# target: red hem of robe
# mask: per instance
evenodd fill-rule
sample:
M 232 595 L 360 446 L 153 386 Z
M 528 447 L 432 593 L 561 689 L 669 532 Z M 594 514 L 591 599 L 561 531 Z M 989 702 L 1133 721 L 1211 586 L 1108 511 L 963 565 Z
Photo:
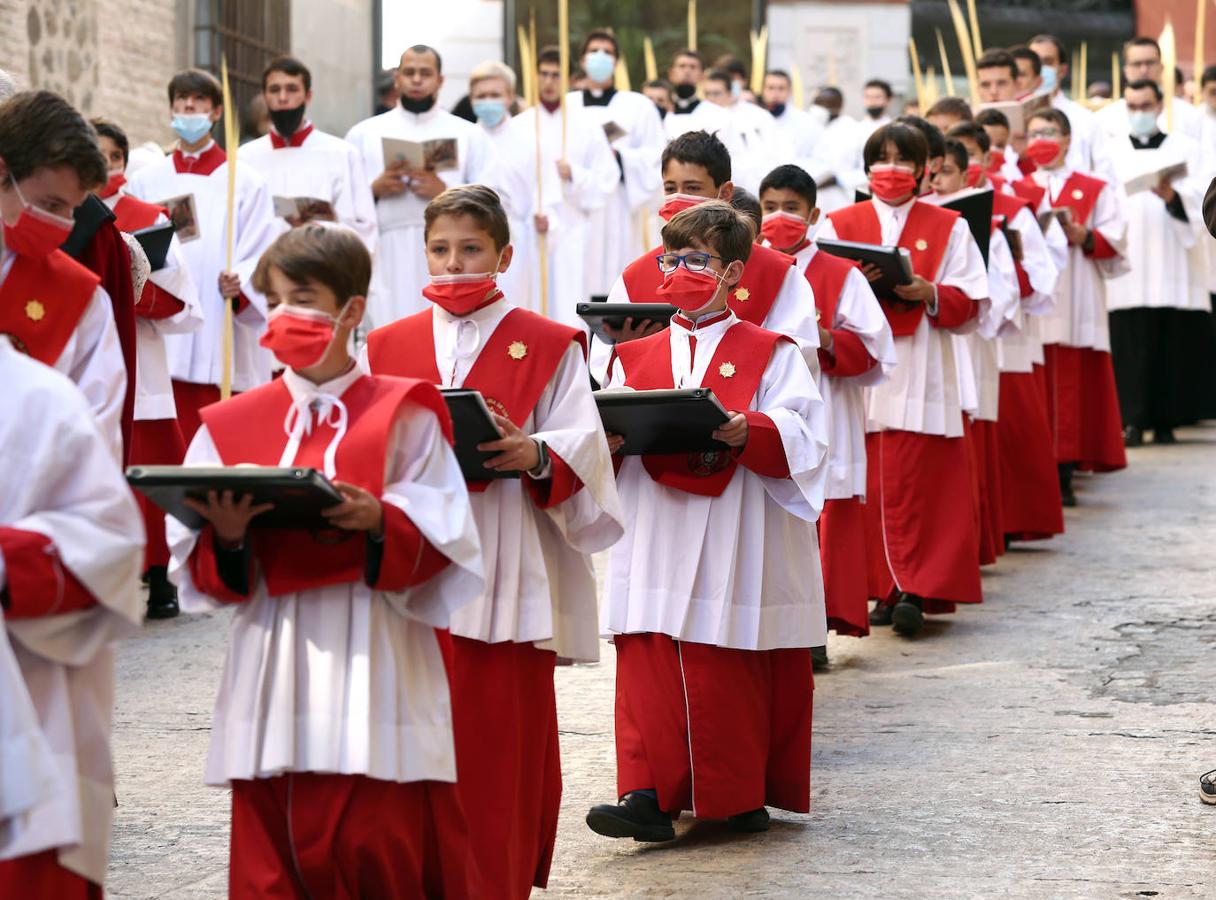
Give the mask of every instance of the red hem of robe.
M 217 385 L 193 383 L 174 379 L 172 385 L 178 423 L 184 442 L 188 447 L 202 423 L 199 412 L 203 407 L 220 401 L 220 389 Z
M 1081 471 L 1108 472 L 1125 468 L 1127 463 L 1122 431 L 1123 426 L 1110 354 L 1104 351 L 1055 344 L 1045 345 L 1048 416 L 1053 432 L 1056 462 L 1076 464 Z
M 103 887 L 58 864 L 58 849 L 53 848 L 37 853 L 0 861 L 0 900 L 29 900 L 33 898 L 54 898 L 58 900 L 103 900 Z
M 865 519 L 861 498 L 828 499 L 817 523 L 825 592 L 828 627 L 841 635 L 864 637 L 869 634 Z
M 133 424 L 130 460 L 131 465 L 180 465 L 185 455 L 185 445 L 176 419 L 137 420 Z M 137 490 L 136 495 L 144 522 L 147 538 L 144 567 L 168 566 L 170 555 L 165 536 L 165 512 Z
M 1001 487 L 1004 531 L 1011 540 L 1024 541 L 1048 539 L 1065 531 L 1057 469 L 1042 389 L 1035 373 L 1007 373 L 1000 374 L 1000 406 L 996 434 L 1000 447 Z

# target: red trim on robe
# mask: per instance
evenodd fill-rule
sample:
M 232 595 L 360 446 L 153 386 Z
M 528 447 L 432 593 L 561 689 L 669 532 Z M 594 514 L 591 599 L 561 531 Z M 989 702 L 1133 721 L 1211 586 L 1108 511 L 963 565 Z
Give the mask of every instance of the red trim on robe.
M 824 583 L 828 627 L 841 635 L 863 637 L 869 635 L 866 533 L 862 499 L 858 497 L 843 499 L 827 499 L 817 523 L 819 546 Z
M 1047 192 L 1045 188 L 1037 184 L 1033 179 L 1026 177 L 1010 185 L 1017 196 L 1027 201 L 1033 210 L 1038 210 Z
M 937 313 L 929 316 L 930 322 L 942 329 L 952 329 L 960 327 L 978 315 L 979 305 L 969 297 L 959 288 L 952 285 L 936 284 L 938 305 Z
M 116 203 L 113 209 L 115 216 L 114 224 L 120 231 L 130 233 L 154 226 L 162 215 L 167 217 L 168 211 L 161 206 L 141 200 L 128 194 L 123 194 Z
M 1084 252 L 1084 255 L 1088 258 L 1098 260 L 1118 257 L 1120 254 L 1118 252 L 1098 230 L 1091 230 L 1093 242 L 1093 250 Z
M 817 352 L 821 368 L 824 374 L 840 378 L 857 376 L 869 371 L 877 365 L 877 361 L 870 354 L 861 338 L 854 332 L 843 329 L 830 329 L 833 344 L 831 352 L 821 349 Z
M 226 152 L 217 144 L 213 142 L 199 157 L 187 157 L 180 149 L 175 149 L 172 154 L 172 158 L 175 170 L 179 174 L 191 174 L 203 176 L 209 176 L 227 161 Z
M 722 818 L 767 806 L 803 813 L 809 812 L 813 684 L 809 649 L 739 650 L 681 641 L 656 633 L 614 635 L 617 657 L 615 734 L 618 796 L 640 789 L 655 789 L 660 808 L 675 814 L 687 809 L 702 818 Z
M 375 591 L 400 592 L 409 587 L 423 583 L 449 566 L 450 560 L 432 545 L 408 516 L 399 508 L 391 504 L 382 504 L 383 514 L 383 547 L 378 578 L 371 586 Z
M 472 898 L 482 896 L 476 858 L 471 855 L 465 817 L 455 785 L 433 781 L 399 783 L 354 775 L 291 773 L 270 778 L 232 781 L 232 816 L 228 895 L 231 900 L 263 900 L 270 897 L 417 897 Z
M 296 148 L 300 147 L 314 130 L 314 126 L 310 123 L 304 127 L 298 129 L 286 140 L 280 135 L 272 129 L 268 133 L 272 149 L 283 149 L 289 147 Z
M 1000 373 L 999 415 L 996 434 L 1000 449 L 1001 487 L 1004 530 L 1009 539 L 1023 541 L 1047 539 L 1065 531 L 1057 469 L 1043 394 L 1034 373 Z
M 180 465 L 185 455 L 185 446 L 177 421 L 170 419 L 136 420 L 133 425 L 130 461 L 131 465 Z M 146 530 L 145 567 L 168 565 L 170 555 L 165 536 L 165 513 L 141 492 L 135 491 L 135 495 L 140 507 Z
M 546 478 L 540 479 L 531 478 L 525 474 L 521 476 L 523 485 L 535 504 L 540 509 L 552 508 L 569 499 L 584 487 L 583 483 L 565 461 L 550 448 L 548 451 L 550 459 L 550 473 Z
M 8 274 L 0 285 L 0 334 L 12 336 L 16 348 L 42 363 L 53 367 L 76 330 L 100 282 L 99 276 L 60 250 L 56 250 L 43 259 L 16 255 Z
M 812 288 L 821 323 L 831 333 L 833 346 L 831 351 L 820 348 L 817 354 L 822 372 L 835 377 L 849 377 L 862 374 L 874 367 L 877 363 L 856 333 L 835 326 L 837 307 L 849 274 L 856 267 L 850 262 L 823 252 L 817 252 L 810 260 L 804 274 Z
M 54 898 L 58 900 L 104 900 L 102 886 L 89 881 L 82 876 L 60 865 L 58 861 L 59 848 L 52 848 L 37 853 L 0 861 L 0 900 L 29 900 L 33 898 Z
M 779 479 L 788 478 L 790 474 L 788 461 L 778 428 L 768 415 L 759 411 L 747 410 L 743 412 L 748 424 L 747 440 L 742 448 L 732 453 L 739 464 L 761 476 Z
M 0 526 L 0 551 L 5 563 L 3 592 L 7 598 L 5 617 L 14 619 L 46 617 L 74 612 L 95 605 L 97 601 L 90 591 L 64 566 L 52 539 L 38 532 Z
M 1107 472 L 1125 468 L 1127 463 L 1122 431 L 1122 422 L 1110 353 L 1092 349 L 1050 344 L 1045 347 L 1048 420 L 1052 427 L 1056 462 L 1074 463 L 1083 471 Z
M 177 314 L 185 308 L 185 304 L 176 297 L 149 279 L 146 283 L 134 310 L 138 317 L 148 320 L 161 320 L 169 318 Z
M 229 588 L 220 575 L 218 569 L 218 561 L 215 553 L 214 542 L 216 538 L 213 526 L 208 523 L 202 528 L 188 561 L 189 572 L 196 588 L 201 592 L 222 603 L 229 604 L 243 603 L 250 599 L 250 595 L 237 593 Z M 246 582 L 251 588 L 254 583 L 254 567 L 251 556 L 250 566 L 246 574 Z
M 1074 224 L 1088 225 L 1090 221 L 1099 196 L 1106 183 L 1100 179 L 1085 175 L 1074 171 L 1066 180 L 1057 197 L 1051 201 L 1052 208 L 1069 208 L 1072 214 Z

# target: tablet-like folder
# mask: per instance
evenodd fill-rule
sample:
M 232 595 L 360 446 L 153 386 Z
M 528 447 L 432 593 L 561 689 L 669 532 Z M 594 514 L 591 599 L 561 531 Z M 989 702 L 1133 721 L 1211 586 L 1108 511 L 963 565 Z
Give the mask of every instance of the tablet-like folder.
M 619 435 L 625 438 L 625 444 L 619 452 L 625 455 L 693 453 L 724 450 L 727 445 L 712 438 L 712 432 L 726 423 L 730 417 L 710 388 L 635 391 L 614 389 L 597 391 L 594 395 L 606 433 Z
M 941 204 L 941 208 L 959 212 L 967 224 L 979 248 L 986 266 L 988 261 L 992 224 L 994 197 L 992 190 L 982 190 Z
M 878 267 L 882 273 L 882 277 L 870 285 L 879 299 L 895 301 L 900 299 L 894 292 L 895 286 L 911 284 L 913 275 L 910 252 L 905 248 L 819 238 L 815 241 L 819 249 L 832 255 L 864 264 L 872 264 Z
M 116 216 L 106 203 L 91 192 L 86 198 L 73 212 L 74 225 L 72 231 L 61 246 L 62 251 L 79 261 L 94 236 L 105 223 L 114 221 Z
M 201 529 L 206 521 L 183 502 L 186 497 L 205 501 L 209 491 L 232 491 L 235 499 L 251 494 L 254 505 L 273 502 L 274 508 L 254 518 L 250 527 L 267 528 L 327 529 L 333 528 L 321 514 L 321 510 L 340 504 L 344 498 L 322 472 L 311 468 L 244 466 L 134 466 L 127 469 L 126 478 L 129 484 L 146 496 L 160 508 L 190 528 Z
M 518 478 L 520 473 L 516 471 L 497 471 L 485 468 L 484 463 L 499 453 L 476 450 L 478 444 L 498 440 L 502 437 L 491 416 L 490 411 L 481 393 L 474 389 L 441 389 L 453 421 L 455 442 L 455 453 L 466 481 L 483 481 L 507 478 Z
M 152 271 L 162 270 L 166 265 L 167 255 L 174 232 L 174 227 L 169 221 L 132 232 L 132 236 L 138 241 L 148 259 Z
M 605 325 L 618 330 L 623 327 L 626 319 L 632 319 L 635 326 L 645 322 L 655 322 L 665 326 L 669 324 L 672 317 L 678 310 L 674 305 L 661 303 L 623 303 L 592 302 L 576 304 L 577 313 L 587 324 L 594 334 L 609 345 L 616 343 L 605 330 Z

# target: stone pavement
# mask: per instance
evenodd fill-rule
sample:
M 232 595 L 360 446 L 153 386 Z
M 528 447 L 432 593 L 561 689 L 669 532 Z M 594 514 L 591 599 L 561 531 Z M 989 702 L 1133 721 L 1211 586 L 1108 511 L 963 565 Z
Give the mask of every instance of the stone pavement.
M 599 665 L 559 671 L 558 695 L 565 787 L 557 850 L 547 897 L 1141 897 L 1216 897 L 1216 811 L 1197 800 L 1197 775 L 1216 766 L 1216 723 L 1209 692 L 1216 679 L 1216 560 L 1216 429 L 1190 429 L 1178 446 L 1134 450 L 1129 472 L 1077 480 L 1081 507 L 1068 512 L 1065 537 L 1010 552 L 985 578 L 986 603 L 937 620 L 912 642 L 882 632 L 864 640 L 831 639 L 832 670 L 817 680 L 811 815 L 776 814 L 769 834 L 737 837 L 715 823 L 680 823 L 674 844 L 644 845 L 598 838 L 581 821 L 588 806 L 614 798 L 612 649 Z M 120 650 L 115 747 L 119 796 L 108 894 L 120 898 L 209 898 L 225 896 L 227 792 L 201 786 L 212 701 L 222 659 L 226 616 L 221 614 L 152 626 Z

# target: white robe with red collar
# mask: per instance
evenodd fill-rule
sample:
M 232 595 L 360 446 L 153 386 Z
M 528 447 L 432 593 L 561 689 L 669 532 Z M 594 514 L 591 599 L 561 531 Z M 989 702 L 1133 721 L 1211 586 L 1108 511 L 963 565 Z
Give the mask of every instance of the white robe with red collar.
M 1050 314 L 1055 308 L 1054 293 L 1060 274 L 1059 261 L 1067 258 L 1067 239 L 1058 222 L 1054 218 L 1046 232 L 1042 231 L 1032 210 L 1022 207 L 1008 224 L 1020 235 L 1023 254 L 1021 265 L 1027 276 L 1032 290 L 1028 296 L 1021 298 L 1021 321 L 1019 330 L 999 335 L 997 342 L 998 364 L 1000 372 L 1031 373 L 1035 364 L 1043 365 L 1044 360 L 1040 335 L 1041 317 Z
M 181 252 L 196 288 L 203 319 L 202 328 L 186 334 L 173 333 L 164 335 L 172 380 L 220 386 L 223 372 L 222 345 L 226 301 L 219 293 L 218 279 L 227 262 L 226 234 L 228 169 L 227 161 L 206 173 L 177 170 L 174 153 L 139 170 L 128 182 L 130 194 L 149 203 L 157 203 L 191 193 L 197 206 L 199 237 L 181 243 Z M 232 269 L 240 278 L 242 296 L 248 301 L 234 317 L 233 391 L 246 391 L 270 379 L 271 355 L 257 344 L 265 326 L 267 313 L 265 298 L 252 287 L 251 278 L 262 253 L 282 230 L 274 217 L 271 196 L 262 177 L 238 159 L 236 179 L 236 223 Z M 213 144 L 202 153 L 213 153 Z
M 30 780 L 22 783 L 27 792 L 0 798 L 0 860 L 57 848 L 60 865 L 100 885 L 105 879 L 113 806 L 113 777 L 109 747 L 114 697 L 113 644 L 137 631 L 144 610 L 137 580 L 143 559 L 143 530 L 137 506 L 105 441 L 90 417 L 86 401 L 68 379 L 15 351 L 6 339 L 0 338 L 0 378 L 7 387 L 0 397 L 0 459 L 4 465 L 6 489 L 0 493 L 0 528 L 36 535 L 51 542 L 33 558 L 0 555 L 0 586 L 20 576 L 26 585 L 46 568 L 45 610 L 25 618 L 11 618 L 5 623 L 27 696 L 37 712 L 39 735 L 31 732 L 29 720 L 7 702 L 14 687 L 0 682 L 0 696 L 7 707 L 0 715 L 0 787 L 21 775 L 9 766 L 22 765 Z M 69 586 L 67 575 L 95 603 L 66 613 L 53 613 Z M 36 760 L 10 754 L 22 747 L 50 747 L 46 756 Z M 0 680 L 12 678 L 12 667 L 0 660 Z M 6 742 L 16 712 L 16 744 Z
M 766 364 L 750 409 L 766 414 L 776 426 L 791 475 L 782 479 L 763 477 L 740 465 L 720 496 L 704 496 L 660 485 L 649 474 L 639 456 L 626 457 L 619 468 L 618 483 L 628 529 L 611 552 L 605 597 L 601 610 L 601 629 L 605 633 L 661 632 L 679 640 L 737 649 L 758 650 L 820 646 L 826 641 L 826 612 L 815 522 L 824 502 L 829 431 L 825 405 L 800 353 L 789 341 L 778 341 Z M 693 332 L 675 324 L 669 330 L 673 386 L 686 389 L 701 385 L 723 336 L 740 322 L 731 314 Z M 627 376 L 619 359 L 612 360 L 607 387 L 624 387 Z M 749 362 L 731 360 L 740 370 Z M 696 337 L 695 354 L 688 339 Z
M 231 623 L 227 658 L 217 698 L 205 782 L 219 787 L 232 779 L 268 778 L 286 772 L 331 772 L 401 782 L 456 779 L 447 677 L 434 629 L 448 627 L 452 612 L 482 591 L 482 564 L 479 544 L 458 464 L 434 413 L 409 400 L 393 419 L 381 500 L 402 510 L 432 546 L 452 562 L 440 574 L 401 592 L 375 591 L 361 580 L 270 597 L 263 577 L 255 576 L 249 599 L 237 605 Z M 318 386 L 287 370 L 282 378 L 294 404 L 315 428 L 329 428 L 344 392 L 364 374 L 356 369 Z M 184 612 L 203 612 L 221 607 L 218 600 L 196 589 L 188 564 L 200 534 L 169 518 L 166 535 L 173 555 L 169 576 L 177 583 Z M 207 426 L 203 424 L 187 451 L 185 465 L 223 465 Z M 283 465 L 291 465 L 296 453 L 282 423 L 264 423 L 267 438 L 284 447 Z M 346 635 L 344 655 L 331 652 L 335 635 Z M 316 421 L 308 412 L 316 403 Z

